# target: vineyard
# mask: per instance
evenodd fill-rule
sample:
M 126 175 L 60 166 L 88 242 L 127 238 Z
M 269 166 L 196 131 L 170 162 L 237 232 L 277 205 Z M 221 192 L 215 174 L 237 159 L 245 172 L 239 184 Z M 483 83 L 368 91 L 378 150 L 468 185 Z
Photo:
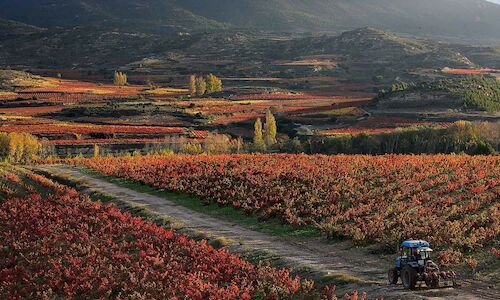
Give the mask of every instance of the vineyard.
M 27 124 L 21 125 L 4 125 L 0 127 L 0 130 L 4 132 L 21 132 L 35 134 L 95 134 L 99 133 L 104 134 L 162 134 L 166 135 L 175 134 L 180 134 L 184 133 L 184 128 L 178 127 L 143 126 L 111 125 L 98 125 L 53 123 L 52 124 L 36 125 Z
M 72 162 L 100 171 L 105 174 L 134 180 L 157 188 L 187 193 L 198 197 L 205 203 L 216 203 L 223 206 L 229 205 L 251 214 L 257 214 L 263 219 L 276 217 L 297 227 L 311 225 L 331 238 L 349 238 L 360 244 L 377 243 L 388 249 L 394 249 L 401 240 L 409 238 L 425 238 L 440 250 L 439 257 L 443 263 L 455 264 L 467 259 L 468 253 L 485 249 L 489 251 L 498 248 L 497 240 L 499 229 L 500 159 L 496 156 L 437 155 L 433 156 L 374 156 L 236 155 L 232 156 L 190 156 L 78 159 Z
M 249 299 L 256 294 L 265 295 L 269 298 L 278 297 L 290 297 L 301 292 L 301 281 L 297 278 L 292 278 L 285 270 L 279 271 L 263 265 L 255 266 L 223 250 L 215 250 L 203 243 L 198 243 L 167 230 L 122 213 L 117 209 L 91 202 L 87 198 L 67 192 L 63 195 L 46 198 L 36 195 L 21 199 L 11 199 L 1 203 L 0 221 L 3 225 L 0 234 L 4 247 L 0 250 L 1 284 L 0 294 L 3 299 L 47 297 L 81 297 L 89 299 L 118 296 L 127 298 L 139 295 L 145 298 L 192 299 Z
M 121 297 L 127 299 L 249 299 L 315 299 L 320 297 L 335 300 L 335 287 L 316 288 L 313 281 L 302 280 L 283 269 L 278 270 L 264 263 L 252 264 L 222 249 L 216 250 L 204 242 L 197 242 L 170 230 L 122 212 L 113 206 L 102 204 L 24 168 L 2 165 L 0 171 L 0 299 L 50 299 L 59 298 L 96 299 Z M 358 292 L 350 294 L 345 299 L 358 300 Z
M 500 299 L 500 35 L 500 0 L 450 1 L 247 0 L 231 1 L 158 0 L 130 1 L 28 1 L 0 0 L 0 300 L 37 299 L 303 300 L 432 299 Z

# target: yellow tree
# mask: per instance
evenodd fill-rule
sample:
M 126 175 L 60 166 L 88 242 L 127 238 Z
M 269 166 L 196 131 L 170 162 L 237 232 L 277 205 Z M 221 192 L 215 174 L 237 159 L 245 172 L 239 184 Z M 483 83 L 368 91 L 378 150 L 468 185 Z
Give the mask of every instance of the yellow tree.
M 94 144 L 93 149 L 93 157 L 95 157 L 96 158 L 100 156 L 100 148 L 98 144 Z
M 269 147 L 275 144 L 276 144 L 277 126 L 275 118 L 271 112 L 270 110 L 267 110 L 265 118 L 266 120 L 264 127 L 264 140 L 265 144 Z
M 37 157 L 41 149 L 41 144 L 36 137 L 29 134 L 23 133 L 0 133 L 0 159 L 15 163 L 29 162 Z
M 215 92 L 222 92 L 222 80 L 217 77 L 215 77 L 215 84 L 214 88 Z
M 199 77 L 197 78 L 196 79 L 196 95 L 198 96 L 202 96 L 206 94 L 207 85 L 205 80 L 203 77 Z
M 128 79 L 126 74 L 122 72 L 115 71 L 114 78 L 114 84 L 118 86 L 123 86 L 127 84 Z
M 253 146 L 255 151 L 260 152 L 265 150 L 266 146 L 263 139 L 262 124 L 262 122 L 260 118 L 258 118 L 255 123 L 254 125 L 254 129 Z
M 207 77 L 206 75 L 206 92 L 207 94 L 211 94 L 215 92 L 215 82 L 216 78 L 215 75 L 211 74 L 210 73 Z
M 207 89 L 207 94 L 210 94 L 223 91 L 222 90 L 222 81 L 216 76 L 212 74 L 210 74 L 206 77 Z
M 196 76 L 194 75 L 190 75 L 189 78 L 189 91 L 191 96 L 197 95 L 196 94 Z

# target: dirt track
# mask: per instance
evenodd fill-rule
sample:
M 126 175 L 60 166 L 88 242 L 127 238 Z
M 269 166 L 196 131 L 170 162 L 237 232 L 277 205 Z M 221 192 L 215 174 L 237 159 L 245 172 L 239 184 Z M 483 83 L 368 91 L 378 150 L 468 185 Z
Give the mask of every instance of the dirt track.
M 281 257 L 288 267 L 298 270 L 307 270 L 312 276 L 317 277 L 329 274 L 333 276 L 354 276 L 355 280 L 351 283 L 344 286 L 342 290 L 357 289 L 361 291 L 367 291 L 370 297 L 382 297 L 389 299 L 500 299 L 500 291 L 484 288 L 477 283 L 471 284 L 465 281 L 462 287 L 454 289 L 448 288 L 433 290 L 425 289 L 409 292 L 404 290 L 401 285 L 391 286 L 386 284 L 386 276 L 387 262 L 380 259 L 374 255 L 369 255 L 345 243 L 326 243 L 318 238 L 305 240 L 297 239 L 283 239 L 251 230 L 239 225 L 214 218 L 188 209 L 162 198 L 145 193 L 141 193 L 85 174 L 75 169 L 58 165 L 36 167 L 41 170 L 62 177 L 70 177 L 75 180 L 83 182 L 92 190 L 106 194 L 125 202 L 147 206 L 150 211 L 171 217 L 183 223 L 185 228 L 194 232 L 201 232 L 211 238 L 223 237 L 238 242 L 231 246 L 231 251 L 248 252 L 248 250 L 261 251 Z

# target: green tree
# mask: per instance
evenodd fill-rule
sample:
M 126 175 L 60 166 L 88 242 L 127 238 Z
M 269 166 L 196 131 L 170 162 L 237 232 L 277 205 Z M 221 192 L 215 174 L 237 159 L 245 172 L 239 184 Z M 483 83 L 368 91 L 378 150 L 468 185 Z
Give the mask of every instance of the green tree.
M 267 110 L 265 118 L 266 118 L 266 122 L 264 126 L 264 140 L 265 144 L 269 147 L 275 144 L 276 144 L 277 127 L 275 118 L 274 117 L 270 110 Z
M 259 151 L 264 151 L 266 148 L 266 146 L 263 139 L 262 122 L 260 118 L 258 118 L 255 123 L 254 125 L 254 129 L 253 146 L 255 150 L 256 151 L 261 152 Z
M 198 96 L 202 96 L 206 94 L 207 88 L 207 84 L 204 78 L 203 77 L 200 77 L 196 78 L 195 86 L 196 88 L 196 95 Z
M 197 95 L 196 94 L 196 76 L 194 75 L 190 75 L 189 78 L 189 91 L 191 96 Z

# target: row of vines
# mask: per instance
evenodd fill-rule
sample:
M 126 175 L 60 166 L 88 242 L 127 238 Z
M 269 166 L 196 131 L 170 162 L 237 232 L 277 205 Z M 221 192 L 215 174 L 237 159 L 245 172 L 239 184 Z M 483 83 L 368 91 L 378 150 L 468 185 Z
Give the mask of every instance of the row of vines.
M 439 249 L 441 261 L 450 264 L 459 263 L 468 254 L 487 247 L 494 252 L 500 231 L 500 156 L 439 155 L 429 156 L 376 156 L 346 155 L 334 156 L 312 155 L 257 155 L 177 156 L 161 157 L 80 159 L 73 162 L 99 171 L 106 174 L 136 181 L 161 189 L 188 193 L 199 197 L 200 201 L 233 207 L 266 219 L 275 217 L 296 227 L 313 226 L 331 238 L 349 238 L 360 244 L 376 243 L 393 250 L 401 240 L 411 238 L 427 239 Z
M 216 250 L 204 242 L 197 242 L 175 232 L 121 211 L 115 207 L 92 201 L 86 196 L 21 167 L 0 165 L 0 299 L 215 299 L 337 299 L 334 287 L 326 286 L 321 290 L 316 288 L 313 281 L 303 280 L 290 274 L 288 270 L 274 268 L 263 263 L 253 264 L 223 249 Z M 366 295 L 355 292 L 343 298 L 352 300 L 365 299 Z

